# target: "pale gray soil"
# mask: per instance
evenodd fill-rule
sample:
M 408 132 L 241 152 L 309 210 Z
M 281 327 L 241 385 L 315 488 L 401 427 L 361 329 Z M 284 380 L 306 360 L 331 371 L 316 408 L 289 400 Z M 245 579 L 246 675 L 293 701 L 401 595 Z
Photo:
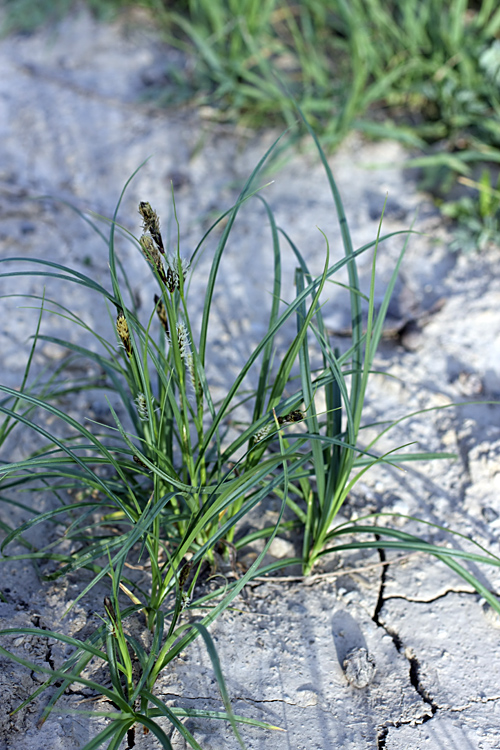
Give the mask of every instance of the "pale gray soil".
M 326 577 L 253 583 L 244 597 L 211 628 L 236 711 L 280 726 L 284 733 L 242 729 L 248 749 L 307 750 L 353 749 L 492 750 L 500 746 L 500 622 L 474 591 L 442 564 L 417 553 L 393 564 L 394 554 L 347 554 L 325 563 Z M 174 181 L 183 252 L 188 256 L 215 216 L 231 206 L 241 185 L 277 134 L 252 135 L 203 121 L 192 110 L 161 110 L 139 101 L 148 85 L 161 82 L 166 58 L 173 65 L 187 64 L 131 17 L 126 25 L 98 26 L 82 11 L 54 30 L 3 39 L 0 46 L 0 255 L 48 259 L 72 266 L 107 285 L 106 245 L 65 204 L 31 199 L 47 194 L 110 217 L 124 182 L 145 159 L 151 157 L 132 182 L 120 210 L 120 222 L 138 234 L 137 202 L 148 199 L 159 212 L 167 229 L 171 215 L 170 180 Z M 356 248 L 374 239 L 384 198 L 389 194 L 383 232 L 409 228 L 418 213 L 415 229 L 425 233 L 411 237 L 377 366 L 370 388 L 367 420 L 390 418 L 459 401 L 500 400 L 500 248 L 469 257 L 448 252 L 449 233 L 427 196 L 416 191 L 415 176 L 402 171 L 407 154 L 397 143 L 367 143 L 353 135 L 332 160 Z M 412 515 L 468 535 L 498 554 L 500 521 L 500 406 L 474 404 L 427 412 L 401 423 L 384 441 L 385 450 L 414 441 L 416 450 L 456 451 L 458 459 L 366 474 L 344 507 L 345 519 L 377 510 Z M 242 210 L 221 266 L 212 321 L 209 376 L 216 396 L 223 395 L 229 376 L 264 333 L 271 288 L 271 239 L 262 203 L 253 199 Z M 278 220 L 306 256 L 314 274 L 323 269 L 326 233 L 332 258 L 341 258 L 338 228 L 325 176 L 311 149 L 305 150 L 259 184 L 274 180 L 263 192 Z M 85 636 L 98 621 L 104 588 L 81 601 L 64 621 L 62 614 L 81 589 L 85 578 L 75 575 L 57 585 L 38 581 L 30 562 L 3 563 L 1 584 L 9 603 L 0 605 L 0 627 L 36 625 Z M 84 717 L 56 711 L 40 731 L 35 727 L 45 698 L 11 718 L 9 714 L 41 681 L 36 675 L 2 658 L 0 749 L 5 750 L 76 750 L 92 737 L 95 727 Z M 158 695 L 176 705 L 221 708 L 211 665 L 201 643 L 194 643 L 157 686 Z M 37 302 L 3 297 L 1 325 L 2 382 L 18 387 L 37 319 Z M 32 278 L 2 280 L 0 294 L 27 293 L 52 297 L 82 316 L 89 326 L 109 338 L 113 335 L 103 301 L 66 283 Z M 118 247 L 145 310 L 149 310 L 153 288 L 149 269 L 130 243 Z M 18 654 L 52 667 L 64 657 L 62 648 L 38 638 L 3 639 Z M 333 334 L 342 334 L 349 324 L 344 290 L 330 284 L 325 295 L 324 315 Z M 236 748 L 238 743 L 223 724 L 189 722 L 204 750 Z M 405 237 L 397 236 L 380 247 L 377 294 L 380 299 Z M 104 398 L 82 393 L 64 406 L 77 418 L 107 418 Z M 54 315 L 45 316 L 43 332 L 90 345 L 90 335 Z M 190 296 L 194 316 L 201 305 L 213 241 L 193 274 Z M 464 544 L 441 530 L 393 517 L 386 521 L 441 543 Z M 25 457 L 37 444 L 34 436 L 21 430 L 4 448 L 4 460 Z M 54 344 L 43 344 L 36 355 L 35 369 L 57 366 L 64 352 Z M 283 242 L 284 299 L 292 299 L 294 261 Z M 470 567 L 492 591 L 500 591 L 499 569 Z M 272 552 L 278 557 L 294 548 L 291 539 L 275 542 Z M 85 692 L 67 698 L 67 705 L 94 706 Z M 362 256 L 359 268 L 368 291 L 371 258 Z M 22 502 L 41 508 L 51 501 L 41 492 Z M 136 748 L 158 747 L 153 738 L 136 733 Z M 19 520 L 19 514 L 4 504 L 1 516 L 10 523 Z M 268 522 L 277 516 L 271 503 L 265 512 Z M 174 748 L 184 747 L 174 734 Z

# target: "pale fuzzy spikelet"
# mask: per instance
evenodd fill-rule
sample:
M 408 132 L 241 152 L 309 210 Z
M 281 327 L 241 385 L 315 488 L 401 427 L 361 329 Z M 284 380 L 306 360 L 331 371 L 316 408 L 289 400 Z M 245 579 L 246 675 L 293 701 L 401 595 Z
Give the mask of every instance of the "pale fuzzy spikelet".
M 266 425 L 257 432 L 254 436 L 254 438 L 255 442 L 259 442 L 263 440 L 271 433 L 274 426 L 274 424 L 269 424 L 267 425 Z
M 191 383 L 194 389 L 196 390 L 196 379 L 194 358 L 191 352 L 191 348 L 190 344 L 188 331 L 186 326 L 182 321 L 178 322 L 176 327 L 177 333 L 177 338 L 179 349 L 179 353 L 182 360 L 185 364 L 189 374 Z M 170 338 L 167 333 L 167 339 L 171 345 L 171 342 Z
M 189 372 L 191 383 L 193 387 L 197 393 L 197 395 L 201 397 L 202 393 L 202 387 L 200 382 L 197 382 L 195 364 L 193 355 L 190 353 L 187 358 L 187 367 Z
M 191 354 L 188 332 L 186 325 L 182 322 L 177 322 L 177 336 L 179 348 L 179 352 L 182 360 L 187 364 L 188 363 L 188 359 Z
M 147 402 L 146 398 L 143 393 L 138 393 L 138 394 L 134 401 L 135 401 L 137 408 L 138 415 L 140 420 L 145 422 L 149 421 L 149 416 Z

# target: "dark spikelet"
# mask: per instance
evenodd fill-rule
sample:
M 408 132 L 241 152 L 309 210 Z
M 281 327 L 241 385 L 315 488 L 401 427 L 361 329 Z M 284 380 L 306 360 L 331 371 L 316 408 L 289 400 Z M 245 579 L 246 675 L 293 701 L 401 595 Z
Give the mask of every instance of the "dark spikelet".
M 167 335 L 169 335 L 169 329 L 167 311 L 163 302 L 156 294 L 154 297 L 156 311 L 162 325 Z
M 144 232 L 149 233 L 153 239 L 159 251 L 163 254 L 165 253 L 164 247 L 160 230 L 160 222 L 157 213 L 152 208 L 150 204 L 146 202 L 141 202 L 139 205 L 139 212 L 143 220 L 143 224 Z
M 301 421 L 305 418 L 303 413 L 299 410 L 294 410 L 296 411 L 293 411 L 287 415 L 287 421 L 290 422 L 297 422 Z
M 182 590 L 188 578 L 192 567 L 192 564 L 189 560 L 182 568 L 179 575 L 179 586 Z
M 166 285 L 170 292 L 172 293 L 181 288 L 180 278 L 181 274 L 183 282 L 185 281 L 187 272 L 189 268 L 189 262 L 184 259 L 179 259 L 176 257 L 166 255 L 166 271 L 167 281 Z
M 170 293 L 173 294 L 177 288 L 178 282 L 178 277 L 170 264 L 167 264 L 166 281 L 166 285 Z
M 145 469 L 149 469 L 148 468 L 144 463 L 137 455 L 133 455 L 133 458 L 134 462 L 140 466 Z
M 290 423 L 302 421 L 304 418 L 304 414 L 299 410 L 295 410 L 284 416 L 277 417 L 279 425 L 286 423 Z
M 110 619 L 113 623 L 113 624 L 116 623 L 117 617 L 116 619 L 116 614 L 112 603 L 110 598 L 107 595 L 104 599 L 104 607 L 107 614 Z

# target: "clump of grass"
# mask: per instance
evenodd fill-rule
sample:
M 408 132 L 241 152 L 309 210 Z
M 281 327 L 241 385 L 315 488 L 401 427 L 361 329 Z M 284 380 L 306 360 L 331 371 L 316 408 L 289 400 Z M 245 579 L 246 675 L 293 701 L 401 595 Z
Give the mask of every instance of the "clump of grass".
M 374 135 L 397 137 L 415 146 L 445 140 L 465 165 L 478 144 L 500 146 L 497 116 L 500 102 L 498 91 L 500 48 L 497 37 L 500 26 L 500 15 L 494 1 L 483 2 L 480 7 L 465 0 L 459 2 L 396 0 L 390 3 L 334 0 L 327 4 L 306 0 L 298 5 L 281 0 L 233 2 L 202 0 L 195 4 L 183 0 L 166 10 L 157 2 L 150 3 L 158 23 L 166 27 L 169 41 L 188 51 L 194 46 L 198 53 L 199 92 L 207 92 L 207 78 L 213 86 L 205 100 L 215 104 L 218 116 L 238 114 L 246 124 L 260 125 L 279 116 L 289 123 L 295 120 L 295 110 L 276 76 L 282 77 L 311 123 L 322 130 L 326 143 L 338 143 L 353 126 Z
M 60 22 L 74 7 L 73 0 L 22 0 L 7 0 L 4 4 L 6 11 L 1 30 L 3 34 L 19 31 L 30 32 L 34 30 L 42 24 Z M 86 4 L 93 13 L 102 21 L 107 21 L 115 17 L 118 11 L 125 6 L 134 4 L 125 0 L 86 0 Z
M 59 672 L 78 681 L 91 656 L 107 644 L 105 660 L 113 680 L 120 716 L 110 716 L 110 728 L 99 736 L 100 743 L 112 736 L 114 744 L 135 721 L 146 726 L 156 710 L 172 719 L 166 708 L 148 697 L 160 673 L 194 637 L 200 633 L 215 656 L 205 627 L 226 608 L 257 569 L 265 552 L 235 584 L 217 592 L 219 600 L 199 622 L 193 616 L 205 600 L 193 592 L 203 562 L 221 539 L 228 545 L 235 522 L 263 499 L 269 491 L 268 471 L 287 461 L 278 455 L 242 467 L 231 444 L 222 450 L 224 420 L 230 418 L 246 375 L 265 348 L 267 353 L 260 372 L 264 382 L 269 365 L 270 343 L 254 352 L 219 407 L 213 403 L 205 374 L 208 321 L 219 262 L 237 212 L 248 196 L 252 175 L 234 208 L 227 212 L 228 220 L 208 280 L 201 331 L 195 342 L 189 316 L 185 282 L 189 264 L 180 256 L 179 247 L 164 249 L 158 217 L 145 201 L 139 205 L 144 232 L 135 243 L 157 280 L 159 294 L 152 299 L 149 318 L 144 326 L 140 321 L 125 271 L 115 252 L 116 215 L 110 223 L 109 246 L 110 289 L 103 288 L 87 276 L 49 261 L 36 261 L 31 273 L 84 285 L 86 293 L 103 295 L 115 313 L 110 316 L 116 338 L 115 346 L 93 331 L 101 353 L 36 332 L 35 342 L 42 340 L 65 345 L 74 356 L 86 356 L 106 374 L 105 388 L 121 397 L 123 414 L 110 407 L 116 428 L 80 423 L 57 405 L 57 398 L 73 392 L 74 384 L 63 385 L 51 379 L 40 394 L 23 385 L 20 392 L 2 385 L 5 438 L 16 423 L 36 431 L 46 444 L 33 456 L 1 467 L 3 491 L 48 486 L 60 504 L 44 513 L 32 508 L 32 518 L 17 529 L 7 528 L 2 550 L 6 559 L 31 559 L 42 566 L 55 565 L 55 570 L 44 570 L 46 579 L 52 580 L 83 568 L 91 572 L 91 581 L 81 590 L 78 600 L 102 579 L 113 579 L 113 600 L 105 609 L 112 622 L 95 634 L 90 647 L 72 640 L 79 656 L 69 660 Z M 124 615 L 140 611 L 154 636 L 151 653 L 145 654 L 121 631 L 118 592 L 132 603 Z M 70 545 L 69 552 L 58 548 L 60 538 L 37 550 L 24 537 L 29 528 L 46 521 L 64 529 L 62 547 Z M 145 556 L 151 567 L 151 579 L 147 590 L 129 578 L 127 564 Z M 42 298 L 39 316 L 48 309 L 89 331 L 89 327 L 68 308 Z M 130 683 L 129 649 L 133 651 L 144 669 L 139 683 Z M 25 553 L 7 555 L 9 546 L 18 541 L 28 547 Z M 60 424 L 47 431 L 42 413 Z M 189 589 L 184 591 L 187 572 L 194 570 Z M 229 708 L 223 716 L 236 725 Z M 157 316 L 160 322 L 154 339 L 152 331 Z M 192 747 L 198 747 L 193 738 L 183 732 Z M 280 329 L 272 319 L 272 337 Z M 13 271 L 2 275 L 7 277 L 25 273 Z M 225 703 L 228 698 L 219 679 Z M 134 707 L 140 699 L 140 713 Z
M 484 169 L 478 182 L 465 177 L 459 178 L 459 182 L 478 193 L 478 199 L 473 198 L 474 193 L 465 195 L 454 201 L 444 202 L 441 206 L 441 210 L 444 215 L 455 221 L 458 225 L 450 246 L 452 250 L 467 252 L 480 251 L 492 245 L 500 246 L 500 176 L 497 180 L 496 189 L 492 185 L 491 170 Z
M 274 147 L 269 149 L 250 176 L 236 202 L 205 234 L 190 259 L 182 258 L 179 239 L 173 248 L 163 240 L 158 213 L 144 200 L 139 205 L 143 233 L 137 238 L 118 224 L 118 212 L 130 178 L 119 199 L 107 236 L 86 217 L 108 245 L 110 277 L 106 288 L 84 274 L 50 261 L 13 258 L 28 265 L 29 273 L 83 286 L 86 294 L 101 295 L 109 305 L 116 343 L 109 342 L 61 304 L 38 297 L 40 321 L 46 309 L 62 316 L 94 335 L 99 352 L 36 331 L 35 341 L 49 341 L 66 347 L 72 356 L 85 356 L 106 374 L 101 386 L 120 398 L 121 408 L 108 407 L 115 426 L 84 424 L 59 407 L 57 398 L 76 387 L 50 378 L 40 393 L 24 384 L 20 391 L 0 385 L 4 397 L 0 409 L 11 425 L 20 424 L 36 432 L 44 443 L 34 456 L 1 467 L 3 492 L 48 486 L 59 504 L 43 513 L 31 508 L 32 518 L 18 528 L 9 530 L 0 548 L 6 559 L 33 559 L 49 581 L 84 568 L 92 574 L 76 601 L 99 582 L 111 581 L 111 593 L 104 603 L 105 623 L 85 644 L 51 632 L 49 636 L 75 647 L 75 652 L 41 689 L 63 679 L 47 710 L 51 709 L 70 681 L 81 682 L 108 696 L 119 710 L 107 716 L 111 724 L 85 747 L 89 750 L 108 740 L 114 749 L 136 722 L 153 731 L 167 749 L 170 742 L 155 720 L 161 714 L 181 733 L 192 748 L 200 747 L 179 720 L 188 713 L 169 709 L 152 692 L 161 673 L 190 641 L 200 634 L 209 649 L 226 710 L 213 717 L 229 720 L 237 737 L 239 717 L 234 718 L 207 627 L 227 608 L 249 580 L 278 566 L 260 567 L 275 534 L 287 526 L 282 519 L 286 506 L 295 514 L 304 536 L 301 562 L 306 575 L 326 553 L 361 547 L 423 549 L 449 565 L 499 610 L 497 599 L 458 562 L 459 558 L 500 565 L 500 560 L 488 553 L 469 553 L 433 545 L 400 531 L 359 523 L 334 527 L 335 519 L 354 483 L 375 464 L 446 457 L 442 453 L 410 454 L 397 448 L 389 454 L 376 453 L 377 440 L 396 422 L 390 423 L 368 446 L 361 443 L 366 389 L 406 242 L 379 309 L 375 309 L 376 256 L 383 236 L 354 251 L 338 189 L 319 141 L 309 127 L 325 168 L 341 229 L 344 257 L 330 265 L 327 237 L 323 272 L 314 279 L 301 252 L 284 230 L 278 231 L 272 210 L 253 185 Z M 241 367 L 220 403 L 214 403 L 206 373 L 209 359 L 208 330 L 220 262 L 238 214 L 251 198 L 263 201 L 269 220 L 274 271 L 267 332 Z M 331 347 L 323 321 L 321 297 L 327 281 L 346 268 L 352 325 L 352 343 L 343 355 Z M 240 549 L 260 536 L 265 539 L 264 548 L 243 575 L 216 592 L 198 593 L 205 560 L 214 563 L 216 550 Z M 119 233 L 130 240 L 149 266 L 158 287 L 144 321 L 140 317 L 116 240 Z M 224 220 L 224 226 L 208 276 L 199 330 L 194 331 L 188 288 L 192 265 L 208 236 Z M 243 537 L 236 535 L 238 522 L 274 492 L 282 501 L 277 525 Z M 295 299 L 283 306 L 280 235 L 297 259 Z M 367 319 L 363 320 L 356 258 L 370 250 L 374 253 Z M 37 551 L 24 539 L 27 530 L 42 522 L 57 524 L 64 534 Z M 81 675 L 93 655 L 106 663 L 113 686 L 108 692 Z M 152 636 L 149 651 L 128 634 L 124 622 L 139 612 Z M 280 333 L 294 319 L 297 333 L 275 367 L 273 363 Z M 251 405 L 251 416 L 235 436 L 226 429 L 240 404 Z M 138 560 L 146 560 L 151 572 L 147 585 L 138 585 L 130 571 Z M 375 541 L 338 544 L 338 538 L 353 532 L 375 535 Z M 323 359 L 319 370 L 312 369 L 309 351 L 314 340 Z M 327 414 L 319 415 L 314 399 L 324 390 Z M 7 554 L 15 541 L 28 545 L 27 553 Z M 1 275 L 14 278 L 25 271 L 12 270 Z M 139 664 L 139 677 L 132 667 L 132 653 Z M 26 630 L 1 630 L 6 637 Z M 248 379 L 254 377 L 255 388 L 248 394 Z M 197 614 L 211 600 L 208 615 Z M 298 422 L 306 431 L 289 429 Z
M 166 750 L 172 750 L 171 740 L 157 719 L 167 720 L 193 750 L 202 750 L 194 736 L 183 723 L 182 719 L 200 717 L 230 722 L 234 733 L 241 747 L 246 748 L 238 729 L 239 724 L 280 731 L 279 727 L 234 714 L 217 654 L 206 626 L 222 611 L 220 607 L 200 621 L 180 621 L 182 612 L 188 604 L 188 598 L 182 591 L 186 581 L 179 580 L 174 610 L 157 612 L 153 623 L 149 649 L 127 631 L 126 620 L 138 612 L 141 605 L 128 607 L 122 612 L 119 605 L 119 589 L 123 587 L 120 570 L 112 572 L 112 597 L 104 597 L 103 624 L 84 642 L 57 632 L 36 628 L 14 628 L 0 630 L 0 635 L 6 637 L 29 635 L 52 639 L 74 649 L 72 655 L 56 670 L 34 663 L 0 647 L 1 654 L 36 672 L 47 675 L 47 680 L 15 710 L 20 711 L 46 689 L 56 686 L 38 722 L 40 728 L 70 685 L 77 684 L 91 689 L 111 703 L 115 710 L 97 711 L 70 708 L 71 712 L 109 720 L 107 726 L 88 742 L 81 750 L 93 750 L 106 743 L 108 748 L 118 748 L 126 734 L 132 745 L 136 728 L 142 726 L 144 733 L 152 732 Z M 212 663 L 225 711 L 214 711 L 170 707 L 153 692 L 158 677 L 198 634 L 203 638 Z M 111 682 L 110 688 L 81 675 L 92 660 L 106 666 Z M 225 607 L 240 590 L 239 585 L 224 602 Z
M 293 103 L 276 76 L 280 77 L 300 104 L 309 121 L 323 131 L 325 144 L 338 142 L 354 126 L 370 134 L 397 137 L 413 145 L 445 140 L 464 165 L 482 145 L 500 146 L 500 131 L 498 126 L 500 63 L 500 14 L 494 0 L 487 0 L 479 6 L 467 0 L 451 3 L 446 0 L 393 0 L 389 4 L 374 0 L 332 0 L 328 3 L 305 0 L 298 4 L 283 0 L 180 0 L 166 4 L 158 0 L 144 0 L 139 4 L 150 9 L 152 17 L 171 43 L 189 53 L 197 51 L 197 65 L 189 82 L 201 103 L 215 104 L 217 117 L 238 117 L 252 126 L 285 121 L 291 125 L 297 118 Z M 71 7 L 67 0 L 56 3 L 35 3 L 31 0 L 8 1 L 10 28 L 23 28 L 42 22 L 51 11 L 59 16 Z M 91 10 L 102 14 L 133 4 L 126 0 L 86 0 Z M 491 157 L 499 161 L 496 150 Z
M 331 149 L 339 144 L 350 130 L 357 129 L 371 137 L 396 138 L 422 153 L 412 164 L 424 167 L 426 188 L 445 196 L 460 175 L 471 178 L 473 163 L 500 163 L 500 93 L 500 12 L 494 0 L 486 0 L 479 5 L 468 0 L 393 0 L 388 4 L 377 0 L 332 0 L 328 3 L 306 0 L 296 3 L 285 0 L 179 0 L 169 4 L 156 0 L 141 0 L 167 41 L 196 59 L 196 65 L 171 71 L 177 87 L 154 88 L 155 99 L 166 104 L 191 98 L 198 105 L 209 105 L 212 118 L 239 122 L 250 127 L 295 122 L 296 116 L 290 93 Z M 55 3 L 10 0 L 5 29 L 32 28 L 47 18 L 59 18 L 72 4 L 65 0 Z M 89 7 L 102 17 L 132 3 L 127 0 L 87 0 Z M 473 233 L 479 234 L 469 208 L 456 211 L 465 233 L 473 223 Z

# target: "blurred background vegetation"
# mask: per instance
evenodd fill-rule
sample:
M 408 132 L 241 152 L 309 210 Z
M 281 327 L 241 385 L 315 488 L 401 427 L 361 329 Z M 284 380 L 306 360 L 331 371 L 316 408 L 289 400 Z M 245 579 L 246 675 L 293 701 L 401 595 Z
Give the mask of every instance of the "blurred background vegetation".
M 416 157 L 409 163 L 422 169 L 423 187 L 432 192 L 446 215 L 458 221 L 464 233 L 460 244 L 467 249 L 500 242 L 500 223 L 498 169 L 500 162 L 500 7 L 497 0 L 301 0 L 86 0 L 87 6 L 103 20 L 109 20 L 128 6 L 145 7 L 164 40 L 189 55 L 195 63 L 176 73 L 177 86 L 153 91 L 159 105 L 169 105 L 187 101 L 210 109 L 212 118 L 256 128 L 294 123 L 297 118 L 289 93 L 294 96 L 327 148 L 335 148 L 352 129 L 371 137 L 399 139 L 411 148 Z M 61 19 L 73 6 L 71 0 L 3 0 L 7 10 L 4 32 L 31 31 L 40 24 Z M 455 190 L 461 183 L 463 196 Z

